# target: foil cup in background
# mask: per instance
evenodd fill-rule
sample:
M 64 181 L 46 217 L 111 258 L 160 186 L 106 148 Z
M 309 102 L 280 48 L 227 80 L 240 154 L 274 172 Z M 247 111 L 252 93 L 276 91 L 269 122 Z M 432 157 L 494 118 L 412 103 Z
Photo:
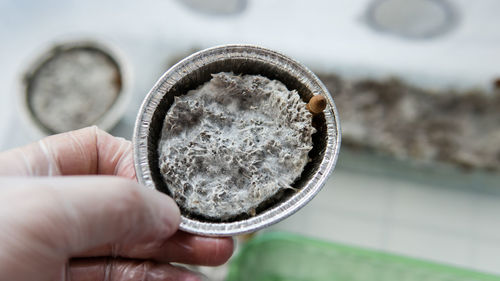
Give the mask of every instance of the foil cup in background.
M 53 131 L 42 123 L 33 111 L 30 105 L 30 96 L 29 89 L 32 79 L 40 67 L 43 67 L 45 63 L 62 52 L 77 49 L 85 49 L 98 51 L 106 55 L 117 66 L 119 74 L 119 80 L 121 85 L 119 93 L 111 106 L 106 111 L 94 124 L 87 125 L 97 125 L 101 130 L 109 131 L 116 125 L 123 116 L 126 110 L 132 96 L 132 78 L 131 67 L 125 56 L 118 48 L 104 40 L 91 38 L 75 38 L 72 36 L 48 44 L 44 47 L 38 48 L 43 51 L 32 56 L 24 71 L 20 74 L 18 103 L 20 106 L 20 111 L 25 123 L 29 124 L 31 130 L 32 136 L 36 139 L 59 132 Z
M 317 130 L 313 137 L 313 148 L 309 154 L 311 161 L 306 166 L 300 178 L 293 185 L 298 191 L 292 192 L 262 210 L 258 210 L 255 216 L 229 221 L 213 221 L 191 216 L 181 210 L 182 219 L 180 229 L 192 233 L 209 236 L 230 236 L 253 232 L 278 222 L 291 215 L 304 206 L 320 191 L 335 166 L 338 156 L 341 137 L 339 117 L 333 100 L 325 86 L 308 68 L 296 61 L 275 51 L 252 45 L 225 45 L 207 49 L 191 55 L 170 68 L 157 82 L 145 98 L 138 114 L 133 135 L 134 161 L 138 181 L 147 187 L 169 194 L 169 190 L 163 181 L 159 167 L 158 145 L 165 116 L 173 101 L 175 96 L 186 94 L 189 90 L 195 89 L 211 79 L 211 74 L 222 72 L 232 72 L 236 74 L 245 74 L 260 75 L 280 81 L 286 85 L 289 90 L 297 90 L 302 99 L 306 102 L 314 95 L 322 95 L 327 98 L 328 103 L 324 113 L 313 116 L 313 123 Z

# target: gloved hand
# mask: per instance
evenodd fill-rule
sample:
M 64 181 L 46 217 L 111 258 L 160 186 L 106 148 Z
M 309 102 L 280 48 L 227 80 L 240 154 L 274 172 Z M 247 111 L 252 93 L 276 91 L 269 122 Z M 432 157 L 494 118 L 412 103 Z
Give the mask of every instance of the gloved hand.
M 135 180 L 130 142 L 110 135 L 94 127 L 48 137 L 28 146 L 0 153 L 0 280 L 29 281 L 33 280 L 68 281 L 91 280 L 95 281 L 178 280 L 199 280 L 198 276 L 184 269 L 173 266 L 170 262 L 204 265 L 218 265 L 223 263 L 232 255 L 233 243 L 232 238 L 210 238 L 191 235 L 177 230 L 180 220 L 179 210 L 171 198 L 159 192 L 140 186 Z

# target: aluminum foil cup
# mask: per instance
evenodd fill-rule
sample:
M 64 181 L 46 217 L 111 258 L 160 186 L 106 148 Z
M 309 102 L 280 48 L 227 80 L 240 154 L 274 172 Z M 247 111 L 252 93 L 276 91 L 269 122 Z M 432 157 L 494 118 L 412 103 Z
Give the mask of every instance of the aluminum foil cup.
M 32 129 L 33 135 L 36 139 L 59 132 L 52 131 L 41 122 L 32 109 L 29 102 L 30 96 L 29 89 L 30 83 L 37 70 L 46 62 L 58 54 L 67 51 L 74 49 L 86 49 L 100 52 L 108 56 L 118 69 L 119 73 L 120 90 L 112 105 L 107 110 L 95 123 L 101 129 L 107 131 L 111 130 L 118 122 L 124 114 L 131 98 L 132 75 L 130 65 L 120 50 L 113 45 L 100 39 L 72 38 L 67 38 L 40 48 L 44 51 L 33 56 L 20 76 L 19 89 L 20 94 L 18 99 L 22 116 Z
M 319 192 L 334 168 L 337 161 L 341 138 L 338 114 L 334 102 L 325 86 L 310 70 L 298 62 L 280 53 L 260 47 L 249 45 L 224 45 L 200 51 L 182 60 L 167 71 L 158 81 L 146 97 L 141 107 L 136 121 L 133 142 L 135 167 L 138 181 L 146 187 L 156 189 L 167 194 L 170 193 L 161 176 L 159 166 L 158 145 L 165 116 L 175 97 L 198 87 L 211 79 L 211 74 L 222 72 L 232 72 L 238 74 L 257 74 L 280 81 L 286 85 L 289 90 L 296 89 L 306 103 L 315 93 L 327 97 L 328 104 L 324 112 L 313 117 L 313 124 L 318 131 L 313 136 L 313 148 L 309 154 L 311 161 L 306 166 L 301 176 L 293 185 L 298 191 L 289 190 L 278 200 L 257 209 L 256 215 L 238 218 L 231 221 L 215 221 L 193 216 L 181 208 L 182 219 L 180 229 L 192 233 L 209 236 L 229 236 L 253 232 L 278 222 L 291 215 L 304 206 Z

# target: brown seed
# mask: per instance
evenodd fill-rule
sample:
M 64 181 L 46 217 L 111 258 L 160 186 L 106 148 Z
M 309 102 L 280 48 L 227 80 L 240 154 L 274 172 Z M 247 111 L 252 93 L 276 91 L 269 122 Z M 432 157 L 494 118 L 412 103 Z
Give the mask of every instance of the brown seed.
M 494 88 L 496 89 L 500 89 L 500 77 L 498 78 L 496 78 L 493 83 L 494 84 Z
M 327 102 L 325 97 L 321 95 L 316 95 L 311 98 L 306 106 L 306 107 L 312 114 L 316 114 L 320 113 L 326 108 Z

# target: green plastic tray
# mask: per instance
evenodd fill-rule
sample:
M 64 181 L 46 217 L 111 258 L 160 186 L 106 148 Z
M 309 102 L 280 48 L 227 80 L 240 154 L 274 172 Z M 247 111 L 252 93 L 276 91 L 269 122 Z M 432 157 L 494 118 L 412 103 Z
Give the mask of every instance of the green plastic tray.
M 267 233 L 256 237 L 243 246 L 240 253 L 230 264 L 230 270 L 226 281 L 279 281 L 283 280 L 300 281 L 321 281 L 325 280 L 334 281 L 404 281 L 408 280 L 423 281 L 466 281 L 499 281 L 500 277 L 411 258 L 322 241 L 287 233 Z

